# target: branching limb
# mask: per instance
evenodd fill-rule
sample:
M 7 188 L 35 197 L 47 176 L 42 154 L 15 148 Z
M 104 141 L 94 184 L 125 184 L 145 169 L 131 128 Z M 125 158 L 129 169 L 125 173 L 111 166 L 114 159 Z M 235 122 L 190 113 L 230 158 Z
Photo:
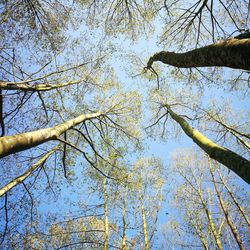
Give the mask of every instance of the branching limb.
M 73 144 L 70 143 L 60 138 L 57 138 L 57 140 L 61 142 L 66 144 L 71 147 L 83 154 L 84 157 L 91 166 L 95 169 L 101 174 L 105 177 L 107 178 L 116 180 L 115 178 L 108 176 L 104 173 L 98 168 L 95 165 L 88 157 L 86 153 L 82 150 Z
M 67 180 L 67 171 L 66 160 L 66 156 L 67 144 L 64 143 L 63 150 L 63 155 L 62 160 L 63 166 L 64 176 Z M 65 132 L 64 135 L 64 140 L 67 141 L 67 132 Z
M 57 146 L 50 151 L 46 153 L 43 157 L 39 159 L 39 161 L 34 164 L 23 174 L 14 179 L 0 189 L 0 197 L 7 193 L 9 191 L 14 187 L 20 183 L 21 183 L 35 171 L 40 165 L 44 164 L 49 157 L 56 151 L 60 148 Z
M 38 90 L 37 92 L 38 96 L 41 101 L 43 109 L 45 114 L 46 119 L 46 123 L 47 125 L 49 121 L 47 109 L 45 103 L 41 94 Z
M 8 209 L 7 205 L 8 199 L 7 192 L 5 195 L 5 206 L 4 204 L 5 212 L 5 226 L 2 238 L 0 245 L 3 243 L 7 232 L 8 226 Z
M 33 211 L 34 203 L 33 198 L 31 193 L 24 182 L 22 180 L 22 183 L 24 187 L 30 198 L 31 202 L 31 213 L 30 211 L 31 215 L 31 224 L 33 221 Z
M 3 115 L 3 101 L 2 90 L 0 87 L 0 119 L 1 131 L 2 129 L 1 133 L 1 137 L 5 135 L 5 127 Z

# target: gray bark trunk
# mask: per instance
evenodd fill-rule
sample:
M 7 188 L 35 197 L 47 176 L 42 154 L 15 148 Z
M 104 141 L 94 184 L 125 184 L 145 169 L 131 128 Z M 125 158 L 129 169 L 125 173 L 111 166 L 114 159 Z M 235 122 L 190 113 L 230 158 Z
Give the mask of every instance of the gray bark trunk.
M 155 61 L 159 61 L 165 64 L 171 65 L 177 67 L 183 68 L 202 67 L 208 67 L 215 66 L 228 67 L 237 69 L 250 70 L 250 39 L 237 39 L 233 38 L 233 39 L 224 40 L 220 42 L 206 46 L 183 53 L 176 53 L 172 52 L 162 51 L 153 55 L 148 61 L 147 68 L 150 68 Z
M 189 125 L 185 119 L 173 112 L 169 105 L 165 104 L 166 107 L 170 115 L 181 127 L 186 134 L 202 149 L 212 158 L 230 169 L 248 183 L 250 184 L 250 161 L 237 154 L 226 148 L 220 146 L 215 143 L 209 139 L 197 130 L 193 128 Z
M 78 124 L 90 119 L 98 117 L 102 115 L 101 113 L 97 112 L 97 113 L 82 115 L 51 128 L 43 129 L 35 131 L 9 136 L 0 137 L 0 158 L 2 158 L 8 155 L 28 149 L 46 142 L 51 140 L 55 140 L 63 133 L 69 129 L 77 125 Z

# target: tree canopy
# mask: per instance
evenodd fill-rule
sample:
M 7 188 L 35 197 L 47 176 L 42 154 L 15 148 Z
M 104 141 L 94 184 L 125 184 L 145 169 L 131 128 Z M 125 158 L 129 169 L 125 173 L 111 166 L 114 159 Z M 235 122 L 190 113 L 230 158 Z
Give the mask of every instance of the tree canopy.
M 70 1 L 56 0 L 49 1 L 35 0 L 16 1 L 10 0 L 0 2 L 0 130 L 0 211 L 2 219 L 0 225 L 0 244 L 3 249 L 166 249 L 174 248 L 179 249 L 248 249 L 250 233 L 248 192 L 250 182 L 249 139 L 250 34 L 249 29 L 250 14 L 249 1 L 205 0 L 188 1 L 178 0 L 115 0 L 111 1 L 79 0 Z

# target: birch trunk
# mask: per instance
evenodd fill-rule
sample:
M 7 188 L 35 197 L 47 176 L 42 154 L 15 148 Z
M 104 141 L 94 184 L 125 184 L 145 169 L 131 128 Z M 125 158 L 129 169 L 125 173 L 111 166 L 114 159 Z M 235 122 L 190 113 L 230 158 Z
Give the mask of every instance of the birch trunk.
M 108 212 L 108 202 L 107 185 L 107 178 L 105 178 L 104 181 L 104 214 L 105 218 L 104 223 L 104 243 L 103 250 L 108 250 L 108 245 L 109 233 L 109 229 Z
M 123 250 L 127 250 L 126 245 L 126 233 L 127 225 L 126 220 L 127 204 L 127 197 L 128 189 L 126 185 L 125 191 L 123 203 L 123 208 L 122 215 L 123 227 L 122 242 L 122 244 L 121 249 Z
M 53 153 L 59 149 L 59 147 L 55 147 L 55 148 L 43 155 L 43 157 L 39 159 L 39 161 L 34 164 L 23 174 L 14 179 L 7 184 L 3 187 L 0 190 L 0 197 L 2 196 L 9 191 L 14 187 L 25 180 L 28 177 L 40 166 L 45 163 L 45 162 Z
M 228 192 L 235 204 L 237 206 L 245 220 L 248 225 L 248 226 L 250 230 L 250 219 L 249 221 L 248 217 L 239 203 L 234 195 L 231 190 L 225 182 L 221 174 L 222 173 L 218 173 L 220 174 L 220 179 L 223 184 L 227 190 Z
M 92 114 L 84 114 L 60 124 L 54 127 L 24 133 L 11 136 L 0 137 L 0 159 L 8 155 L 28 149 L 44 143 L 48 141 L 55 140 L 63 133 L 69 129 L 87 120 L 94 118 L 101 117 L 102 113 L 97 112 Z
M 219 235 L 215 227 L 215 225 L 211 214 L 203 198 L 202 193 L 200 187 L 196 190 L 198 190 L 198 194 L 200 198 L 203 208 L 205 211 L 208 221 L 208 223 L 214 237 L 216 244 L 218 248 L 218 250 L 222 250 L 222 247 Z
M 149 244 L 147 232 L 147 225 L 146 218 L 145 209 L 143 203 L 143 198 L 140 191 L 139 192 L 139 198 L 141 206 L 141 210 L 143 225 L 144 242 L 145 246 L 145 250 L 149 250 Z
M 44 83 L 33 85 L 31 85 L 24 81 L 22 82 L 8 82 L 0 81 L 0 88 L 4 90 L 20 90 L 26 92 L 48 91 L 50 90 L 57 89 L 69 86 L 83 82 L 83 80 L 78 80 L 74 81 L 70 81 L 65 83 L 57 84 L 52 84 Z

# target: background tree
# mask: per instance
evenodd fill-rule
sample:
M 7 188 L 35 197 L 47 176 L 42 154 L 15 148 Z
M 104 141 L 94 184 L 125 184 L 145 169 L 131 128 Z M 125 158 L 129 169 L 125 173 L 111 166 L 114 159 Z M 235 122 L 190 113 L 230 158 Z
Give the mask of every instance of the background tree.
M 173 215 L 177 220 L 169 225 L 172 231 L 174 229 L 176 240 L 171 243 L 172 246 L 179 246 L 183 248 L 188 246 L 195 249 L 199 246 L 198 241 L 201 247 L 208 249 L 211 247 L 218 248 L 230 246 L 237 248 L 239 243 L 244 248 L 248 243 L 245 237 L 248 233 L 247 225 L 239 209 L 235 207 L 233 200 L 229 198 L 228 193 L 225 193 L 225 186 L 219 181 L 215 181 L 215 175 L 217 175 L 217 171 L 221 171 L 220 168 L 212 169 L 213 176 L 209 175 L 208 162 L 205 156 L 199 156 L 197 152 L 192 152 L 189 150 L 185 150 L 178 152 L 173 156 L 172 169 L 176 184 L 180 187 L 171 194 L 173 204 L 178 210 L 177 214 L 183 213 L 184 223 L 180 223 L 178 216 Z M 243 242 L 237 241 L 230 229 L 230 223 L 232 223 L 239 232 L 238 236 L 244 238 Z M 223 205 L 227 212 L 224 214 L 222 206 L 215 193 L 224 201 Z M 233 181 L 229 175 L 225 173 L 219 173 L 225 177 L 233 184 Z M 248 201 L 242 201 L 242 206 L 247 206 L 248 202 Z M 239 197 L 245 194 L 243 190 L 241 193 L 236 192 Z M 229 223 L 227 219 L 228 215 L 233 220 Z

